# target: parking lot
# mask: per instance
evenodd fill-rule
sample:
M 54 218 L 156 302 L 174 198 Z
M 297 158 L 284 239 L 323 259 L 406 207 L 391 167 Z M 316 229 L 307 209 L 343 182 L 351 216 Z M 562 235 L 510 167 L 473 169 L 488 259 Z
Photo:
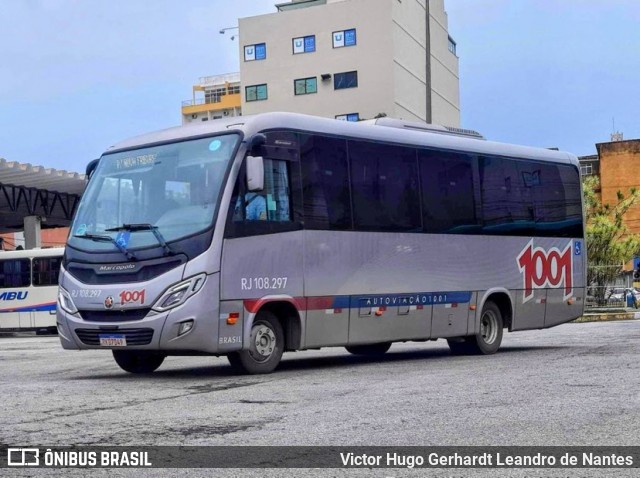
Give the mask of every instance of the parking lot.
M 395 344 L 386 356 L 377 360 L 355 357 L 340 348 L 286 354 L 276 374 L 257 376 L 234 376 L 225 358 L 205 357 L 170 357 L 154 375 L 135 376 L 124 373 L 115 365 L 109 351 L 72 352 L 61 350 L 57 337 L 5 335 L 0 338 L 0 352 L 2 395 L 0 442 L 10 445 L 272 445 L 637 445 L 640 426 L 640 320 L 622 322 L 567 324 L 548 330 L 506 334 L 501 351 L 492 357 L 451 357 L 445 342 Z M 574 476 L 605 476 L 582 471 Z

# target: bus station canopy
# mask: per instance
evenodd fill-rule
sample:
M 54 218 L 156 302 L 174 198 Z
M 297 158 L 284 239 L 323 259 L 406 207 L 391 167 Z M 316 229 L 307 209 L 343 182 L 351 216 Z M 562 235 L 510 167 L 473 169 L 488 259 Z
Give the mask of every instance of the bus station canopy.
M 42 227 L 62 227 L 69 226 L 74 212 L 86 185 L 85 175 L 78 173 L 11 161 L 0 157 L 0 232 L 7 232 L 20 231 L 24 229 L 24 218 L 28 216 L 40 216 L 42 223 Z

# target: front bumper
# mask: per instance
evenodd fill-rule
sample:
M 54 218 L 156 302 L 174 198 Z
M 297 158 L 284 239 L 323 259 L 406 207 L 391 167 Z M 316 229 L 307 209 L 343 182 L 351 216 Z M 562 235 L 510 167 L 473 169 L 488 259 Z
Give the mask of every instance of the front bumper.
M 116 322 L 100 322 L 85 320 L 78 314 L 69 314 L 60 307 L 57 308 L 57 324 L 62 347 L 69 350 L 100 349 L 110 348 L 119 349 L 124 347 L 107 347 L 99 345 L 99 335 L 124 335 L 127 340 L 126 349 L 147 350 L 158 350 L 170 352 L 190 352 L 219 353 L 218 331 L 219 323 L 219 272 L 208 276 L 202 289 L 189 298 L 181 305 L 168 311 L 160 313 L 151 312 L 142 319 Z M 182 335 L 178 335 L 180 324 L 193 319 L 194 324 L 190 331 Z

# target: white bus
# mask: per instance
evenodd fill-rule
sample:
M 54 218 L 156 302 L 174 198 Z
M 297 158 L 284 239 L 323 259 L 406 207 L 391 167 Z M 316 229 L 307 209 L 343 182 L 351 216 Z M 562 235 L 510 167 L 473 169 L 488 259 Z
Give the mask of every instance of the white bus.
M 58 314 L 59 335 L 64 349 L 110 349 L 119 366 L 130 373 L 148 373 L 158 368 L 167 355 L 226 355 L 234 368 L 245 373 L 271 373 L 284 352 L 339 345 L 356 354 L 383 354 L 393 342 L 447 339 L 453 353 L 491 354 L 498 350 L 504 331 L 549 328 L 579 317 L 583 310 L 586 254 L 579 166 L 576 157 L 568 153 L 492 142 L 451 131 L 386 119 L 375 124 L 352 123 L 287 113 L 272 113 L 183 126 L 138 137 L 114 146 L 88 168 L 91 179 L 75 215 L 62 266 Z
M 51 248 L 47 249 L 38 249 L 0 252 L 0 332 L 20 331 L 56 332 L 56 303 L 58 288 L 58 279 L 64 248 Z

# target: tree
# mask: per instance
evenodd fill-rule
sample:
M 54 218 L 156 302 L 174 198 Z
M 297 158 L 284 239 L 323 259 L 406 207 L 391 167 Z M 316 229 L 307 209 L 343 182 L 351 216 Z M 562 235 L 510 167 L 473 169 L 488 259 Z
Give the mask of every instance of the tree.
M 612 283 L 622 271 L 624 264 L 640 252 L 640 235 L 630 234 L 623 221 L 625 213 L 640 199 L 640 191 L 633 188 L 626 197 L 621 191 L 617 192 L 617 205 L 603 204 L 596 191 L 599 187 L 599 179 L 595 176 L 587 176 L 583 182 L 583 189 L 587 221 L 586 234 L 588 264 L 587 279 L 587 286 L 594 287 L 593 294 L 599 306 L 607 303 L 606 286 Z

